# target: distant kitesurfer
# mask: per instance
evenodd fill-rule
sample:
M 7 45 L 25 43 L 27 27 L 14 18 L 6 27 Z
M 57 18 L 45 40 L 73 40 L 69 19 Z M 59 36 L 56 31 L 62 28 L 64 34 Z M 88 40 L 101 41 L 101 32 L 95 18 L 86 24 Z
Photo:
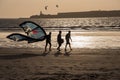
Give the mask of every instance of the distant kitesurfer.
M 64 41 L 61 36 L 62 32 L 63 31 L 59 31 L 59 33 L 57 37 L 57 41 L 58 45 L 57 50 L 61 51 L 60 50 L 60 48 L 61 46 Z
M 71 36 L 71 31 L 68 31 L 68 32 L 65 37 L 66 40 L 65 51 L 67 50 L 67 45 L 69 45 L 70 50 L 72 50 L 70 40 L 72 41 Z
M 45 51 L 47 51 L 47 46 L 49 43 L 49 51 L 51 51 L 51 32 L 48 32 L 50 33 L 46 36 L 46 40 Z
M 48 6 L 45 6 L 45 10 L 47 10 Z

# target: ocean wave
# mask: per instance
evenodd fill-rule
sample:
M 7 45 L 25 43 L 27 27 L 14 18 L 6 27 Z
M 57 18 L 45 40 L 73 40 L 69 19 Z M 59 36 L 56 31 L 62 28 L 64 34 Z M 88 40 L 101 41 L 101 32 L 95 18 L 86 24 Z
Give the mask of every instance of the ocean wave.
M 113 30 L 117 31 L 120 30 L 120 17 L 102 17 L 100 18 L 67 18 L 61 19 L 63 18 L 53 19 L 0 19 L 0 30 L 21 30 L 21 27 L 20 29 L 19 24 L 25 21 L 33 21 L 44 28 L 46 30 L 52 30 L 56 31 L 61 30 L 71 30 L 75 31 L 80 30 L 100 30 L 104 31 L 103 30 L 107 31 L 112 30 L 113 32 Z

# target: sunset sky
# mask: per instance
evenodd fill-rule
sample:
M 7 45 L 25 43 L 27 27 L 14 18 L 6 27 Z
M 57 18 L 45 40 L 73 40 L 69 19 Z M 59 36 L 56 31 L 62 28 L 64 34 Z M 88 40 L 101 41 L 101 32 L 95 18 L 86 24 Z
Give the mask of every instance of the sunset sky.
M 120 0 L 0 0 L 0 18 L 19 18 L 28 17 L 32 15 L 38 15 L 40 12 L 41 11 L 45 14 L 55 14 L 59 12 L 74 12 L 78 11 L 77 12 L 83 11 L 100 10 L 120 10 Z M 47 10 L 45 10 L 45 6 L 49 6 L 47 8 Z M 58 7 L 55 6 L 58 5 Z

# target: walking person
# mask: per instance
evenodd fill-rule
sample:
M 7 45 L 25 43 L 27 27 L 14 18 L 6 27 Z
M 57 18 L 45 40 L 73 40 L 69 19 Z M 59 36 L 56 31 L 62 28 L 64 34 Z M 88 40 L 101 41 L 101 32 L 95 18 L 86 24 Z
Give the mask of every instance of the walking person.
M 51 42 L 51 35 L 52 33 L 50 31 L 49 33 L 46 37 L 46 40 L 45 51 L 47 51 L 47 46 L 49 43 L 49 51 L 51 51 L 51 45 L 52 47 Z
M 61 46 L 64 41 L 61 36 L 62 32 L 63 31 L 59 31 L 59 33 L 57 37 L 57 41 L 58 45 L 57 50 L 61 51 L 60 50 L 60 48 Z
M 65 37 L 66 40 L 65 51 L 67 50 L 67 45 L 69 45 L 70 50 L 72 50 L 70 41 L 70 39 L 72 43 L 71 35 L 71 31 L 68 31 L 68 32 Z

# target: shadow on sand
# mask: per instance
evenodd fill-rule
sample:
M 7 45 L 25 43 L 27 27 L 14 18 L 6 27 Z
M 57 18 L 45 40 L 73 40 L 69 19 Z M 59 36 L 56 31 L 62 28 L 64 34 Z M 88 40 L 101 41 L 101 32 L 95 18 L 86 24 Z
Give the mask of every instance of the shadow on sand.
M 45 50 L 41 55 L 41 56 L 45 56 L 44 57 L 48 55 L 50 52 L 51 51 L 46 52 Z
M 20 59 L 27 58 L 40 56 L 44 56 L 44 57 L 48 55 L 50 53 L 48 52 L 44 52 L 41 54 L 28 53 L 16 54 L 6 55 L 8 54 L 4 55 L 0 55 L 0 59 L 7 59 L 5 60 L 10 59 Z
M 38 56 L 42 56 L 39 54 L 35 54 L 23 53 L 24 54 L 15 55 L 17 54 L 5 55 L 0 55 L 0 59 L 19 59 L 32 57 Z
M 53 55 L 56 57 L 60 56 L 61 55 L 63 54 L 59 51 L 58 51 Z
M 44 52 L 41 54 L 27 53 L 17 54 L 13 54 L 9 55 L 11 54 L 0 55 L 0 59 L 2 60 L 3 59 L 7 59 L 5 60 L 9 59 L 7 60 L 12 59 L 20 59 L 32 57 L 41 56 L 45 57 L 46 56 L 50 53 L 50 51 L 48 52 Z M 59 55 L 70 56 L 70 52 L 72 51 L 67 52 L 66 50 L 64 54 L 59 51 L 58 51 L 53 55 L 56 57 L 61 56 Z
M 63 54 L 65 56 L 70 56 L 72 54 L 70 52 L 72 51 L 65 51 L 65 53 L 63 53 L 59 51 L 58 51 L 53 55 L 56 57 L 57 57 Z
M 71 54 L 71 50 L 69 51 L 65 51 L 64 57 L 65 56 L 70 56 Z

